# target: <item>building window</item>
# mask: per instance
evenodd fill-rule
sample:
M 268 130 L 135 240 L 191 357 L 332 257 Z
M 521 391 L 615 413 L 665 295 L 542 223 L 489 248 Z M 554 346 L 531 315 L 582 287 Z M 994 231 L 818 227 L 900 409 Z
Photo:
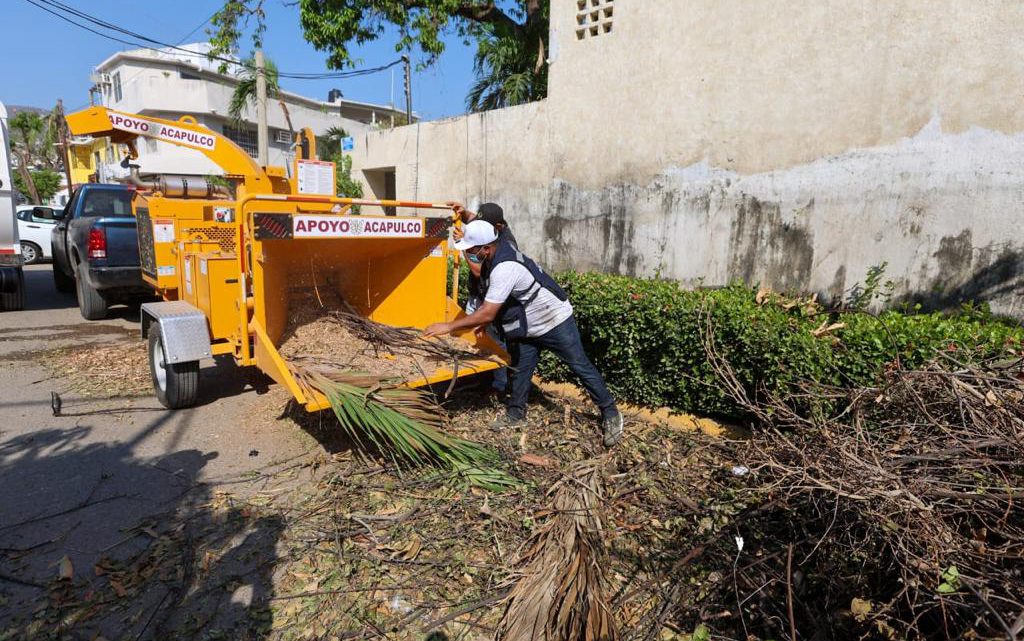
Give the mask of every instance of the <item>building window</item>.
M 123 96 L 122 92 L 121 77 L 120 72 L 113 73 L 113 83 L 114 97 L 116 102 L 120 102 Z
M 200 80 L 200 77 L 197 75 L 183 70 L 179 70 L 180 79 L 185 80 Z
M 612 33 L 615 0 L 576 0 L 577 7 L 576 22 L 576 35 L 578 40 L 582 40 Z
M 258 139 L 256 129 L 251 129 L 237 128 L 226 125 L 223 128 L 224 135 L 242 148 L 245 152 L 255 158 L 258 154 Z

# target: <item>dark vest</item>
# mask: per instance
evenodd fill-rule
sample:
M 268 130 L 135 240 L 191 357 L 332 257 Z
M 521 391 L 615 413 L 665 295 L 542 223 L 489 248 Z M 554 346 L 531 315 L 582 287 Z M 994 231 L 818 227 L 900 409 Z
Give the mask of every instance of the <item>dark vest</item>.
M 486 290 L 482 286 L 480 278 L 470 272 L 467 287 L 467 292 L 470 299 L 477 298 L 482 298 Z M 503 229 L 498 232 L 498 242 L 506 241 L 517 247 L 517 242 L 509 227 L 506 225 Z
M 567 300 L 568 296 L 555 280 L 541 269 L 533 260 L 526 256 L 509 242 L 500 241 L 494 257 L 481 267 L 481 283 L 484 294 L 489 287 L 490 275 L 495 267 L 504 262 L 517 262 L 529 271 L 534 280 L 526 291 L 512 292 L 499 311 L 496 321 L 497 328 L 505 339 L 516 339 L 525 337 L 527 333 L 526 307 L 533 303 L 542 289 L 546 289 L 563 301 Z M 520 301 L 517 295 L 529 294 L 525 301 Z

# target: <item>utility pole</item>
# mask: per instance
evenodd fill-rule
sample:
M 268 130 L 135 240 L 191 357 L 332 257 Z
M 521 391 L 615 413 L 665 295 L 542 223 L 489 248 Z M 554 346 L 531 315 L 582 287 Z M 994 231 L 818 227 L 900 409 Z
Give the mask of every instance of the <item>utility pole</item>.
M 63 162 L 67 184 L 68 196 L 69 202 L 72 194 L 72 178 L 70 166 L 71 162 L 71 150 L 70 139 L 63 106 L 62 99 L 58 99 L 56 107 L 56 115 L 59 120 L 57 124 L 59 128 L 63 151 Z
M 411 76 L 411 65 L 409 55 L 403 55 L 402 59 L 404 63 L 405 91 L 407 124 L 412 124 L 413 120 L 412 101 Z
M 262 167 L 267 165 L 269 161 L 268 142 L 267 108 L 267 91 L 264 56 L 261 49 L 257 49 L 255 53 L 256 77 L 256 102 L 258 145 L 258 164 Z

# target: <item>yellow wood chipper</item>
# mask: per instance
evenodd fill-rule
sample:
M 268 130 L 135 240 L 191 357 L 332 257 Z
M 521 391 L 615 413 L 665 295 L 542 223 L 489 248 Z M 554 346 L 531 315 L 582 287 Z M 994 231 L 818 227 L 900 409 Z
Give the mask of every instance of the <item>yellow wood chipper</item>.
M 454 222 L 451 209 L 445 204 L 335 197 L 334 165 L 315 160 L 315 138 L 308 128 L 296 134 L 295 159 L 290 178 L 283 167 L 262 167 L 231 140 L 203 126 L 188 115 L 175 122 L 93 106 L 66 117 L 72 134 L 108 138 L 127 147 L 129 159 L 138 158 L 135 143 L 139 135 L 198 151 L 224 170 L 224 179 L 165 175 L 142 178 L 134 164 L 128 181 L 137 187 L 133 207 L 138 225 L 140 260 L 144 279 L 153 286 L 162 301 L 143 304 L 141 310 L 142 336 L 148 339 L 150 368 L 157 397 L 168 408 L 190 407 L 197 399 L 200 360 L 228 354 L 241 366 L 255 366 L 286 387 L 310 412 L 330 407 L 325 397 L 294 376 L 278 349 L 289 320 L 290 290 L 329 285 L 361 314 L 383 324 L 417 328 L 455 318 L 462 311 L 447 290 L 448 236 Z M 499 367 L 498 362 L 482 358 L 459 364 L 458 371 L 444 367 L 404 383 L 411 387 L 426 386 Z M 437 216 L 366 215 L 353 213 L 353 206 L 441 210 Z M 493 354 L 504 354 L 492 341 L 469 332 L 461 338 Z

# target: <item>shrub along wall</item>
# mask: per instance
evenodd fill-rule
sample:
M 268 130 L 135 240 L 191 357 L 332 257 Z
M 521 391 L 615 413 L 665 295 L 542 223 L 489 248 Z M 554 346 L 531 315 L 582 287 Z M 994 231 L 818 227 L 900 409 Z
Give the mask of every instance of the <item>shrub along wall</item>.
M 673 281 L 596 274 L 563 273 L 557 278 L 570 294 L 586 350 L 619 399 L 643 406 L 666 406 L 684 411 L 742 419 L 742 411 L 725 395 L 706 355 L 703 338 L 711 327 L 717 352 L 730 362 L 751 399 L 762 398 L 768 393 L 785 396 L 802 380 L 841 386 L 871 384 L 890 366 L 915 367 L 943 352 L 957 361 L 968 362 L 1020 351 L 1024 332 L 1018 324 L 992 317 L 984 308 L 970 307 L 955 315 L 888 311 L 876 316 L 861 312 L 830 312 L 810 300 L 792 299 L 738 285 L 716 290 L 683 290 Z M 539 373 L 550 380 L 572 380 L 567 370 L 549 354 L 542 361 Z

